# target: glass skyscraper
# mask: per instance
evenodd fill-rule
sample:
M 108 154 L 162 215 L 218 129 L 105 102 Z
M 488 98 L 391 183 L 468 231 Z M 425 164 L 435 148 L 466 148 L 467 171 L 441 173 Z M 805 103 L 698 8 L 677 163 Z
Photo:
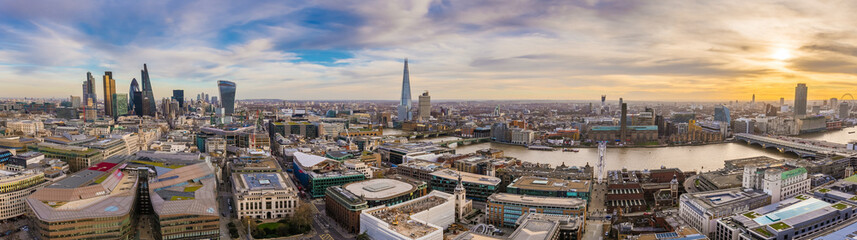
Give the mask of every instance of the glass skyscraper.
M 807 94 L 808 89 L 805 83 L 798 83 L 795 89 L 794 116 L 806 116 Z
M 224 109 L 224 115 L 231 116 L 234 112 L 235 100 L 236 86 L 237 85 L 233 82 L 222 80 L 218 80 L 219 93 L 220 92 L 221 105 Z
M 184 91 L 182 90 L 173 90 L 173 94 L 172 99 L 176 100 L 178 103 L 180 108 L 183 108 L 184 106 Z
M 150 81 L 148 69 L 146 64 L 144 64 L 144 68 L 141 72 L 142 82 L 142 104 L 145 105 L 141 108 L 142 110 L 142 115 L 155 116 L 156 112 L 156 105 L 151 83 Z
M 139 87 L 139 85 L 136 79 L 137 78 L 133 78 L 131 83 L 128 95 L 128 111 L 133 113 L 139 116 L 142 116 L 142 113 L 140 109 L 140 105 L 138 103 L 141 98 L 142 97 L 138 97 L 141 95 L 141 91 Z
M 406 58 L 404 64 L 404 71 L 402 88 L 400 104 L 398 107 L 398 118 L 400 122 L 408 121 L 412 121 L 412 112 L 411 114 L 412 106 L 412 102 L 410 85 L 409 76 L 408 63 Z

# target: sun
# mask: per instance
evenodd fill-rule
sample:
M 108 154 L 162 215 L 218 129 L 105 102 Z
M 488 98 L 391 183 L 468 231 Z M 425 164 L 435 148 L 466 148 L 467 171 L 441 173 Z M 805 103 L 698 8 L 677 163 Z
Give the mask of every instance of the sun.
M 782 48 L 779 48 L 771 55 L 771 59 L 772 58 L 779 61 L 784 61 L 789 59 L 792 57 L 790 51 L 786 49 Z

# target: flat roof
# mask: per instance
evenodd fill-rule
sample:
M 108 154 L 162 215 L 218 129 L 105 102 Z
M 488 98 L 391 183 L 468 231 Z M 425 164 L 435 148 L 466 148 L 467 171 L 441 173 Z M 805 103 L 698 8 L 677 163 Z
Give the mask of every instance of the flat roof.
M 273 189 L 284 189 L 283 181 L 280 176 L 280 174 L 274 173 L 253 173 L 249 174 L 240 174 L 241 177 L 247 185 L 248 189 L 252 190 Z
M 449 169 L 446 169 L 437 171 L 431 173 L 431 175 L 444 178 L 458 181 L 459 174 L 464 182 L 480 184 L 487 185 L 492 185 L 496 186 L 500 184 L 501 180 L 499 178 L 490 176 L 477 174 Z
M 382 200 L 391 198 L 412 192 L 416 189 L 416 186 L 409 183 L 393 179 L 372 179 L 358 182 L 354 182 L 344 185 L 343 188 L 356 195 L 368 200 Z
M 549 178 L 530 176 L 522 176 L 509 184 L 508 188 L 531 189 L 546 191 L 565 191 L 586 192 L 590 191 L 590 180 L 569 180 L 553 178 Z
M 581 208 L 586 206 L 586 201 L 581 199 L 575 198 L 548 197 L 542 196 L 535 196 L 504 193 L 495 193 L 488 197 L 488 202 L 499 202 L 514 203 L 539 206 L 571 207 Z

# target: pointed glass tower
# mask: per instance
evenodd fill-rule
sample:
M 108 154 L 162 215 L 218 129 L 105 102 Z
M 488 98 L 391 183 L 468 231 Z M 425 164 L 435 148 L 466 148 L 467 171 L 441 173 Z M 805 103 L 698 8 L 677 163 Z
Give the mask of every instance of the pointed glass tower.
M 401 99 L 400 103 L 398 107 L 398 118 L 400 122 L 408 121 L 412 121 L 412 112 L 411 114 L 412 106 L 412 102 L 410 85 L 409 76 L 408 63 L 406 58 L 404 64 L 404 71 L 402 87 Z

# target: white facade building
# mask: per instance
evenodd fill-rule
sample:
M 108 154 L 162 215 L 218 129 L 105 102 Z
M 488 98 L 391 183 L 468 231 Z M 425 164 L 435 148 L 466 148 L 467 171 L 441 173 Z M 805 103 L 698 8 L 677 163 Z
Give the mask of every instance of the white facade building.
M 529 144 L 533 142 L 534 138 L 534 131 L 530 130 L 520 129 L 515 129 L 511 130 L 511 142 L 515 144 Z
M 349 170 L 357 171 L 363 173 L 366 178 L 366 179 L 370 179 L 373 177 L 373 173 L 371 169 L 363 162 L 359 160 L 346 160 L 343 165 Z
M 748 189 L 754 189 L 761 190 L 770 195 L 772 202 L 779 202 L 780 200 L 789 198 L 808 191 L 811 186 L 811 179 L 808 178 L 808 174 L 806 169 L 801 167 L 796 167 L 789 165 L 778 164 L 776 165 L 762 167 L 758 166 L 745 166 L 742 182 L 742 187 Z
M 364 210 L 360 215 L 360 232 L 364 232 L 372 239 L 397 240 L 443 240 L 443 230 L 450 226 L 455 220 L 455 199 L 453 195 L 439 191 L 433 191 L 425 196 L 413 200 L 389 207 L 381 206 Z
M 693 193 L 685 193 L 680 196 L 680 201 L 679 216 L 689 225 L 695 228 L 707 236 L 714 231 L 718 219 L 770 204 L 770 196 L 760 191 L 742 190 L 738 188 Z
M 281 173 L 272 172 L 270 173 L 254 173 L 240 174 L 234 173 L 232 177 L 234 195 L 233 198 L 235 204 L 234 208 L 239 219 L 243 219 L 245 217 L 265 219 L 277 219 L 289 216 L 293 216 L 297 208 L 299 201 L 296 189 L 292 184 L 292 181 L 287 178 Z

